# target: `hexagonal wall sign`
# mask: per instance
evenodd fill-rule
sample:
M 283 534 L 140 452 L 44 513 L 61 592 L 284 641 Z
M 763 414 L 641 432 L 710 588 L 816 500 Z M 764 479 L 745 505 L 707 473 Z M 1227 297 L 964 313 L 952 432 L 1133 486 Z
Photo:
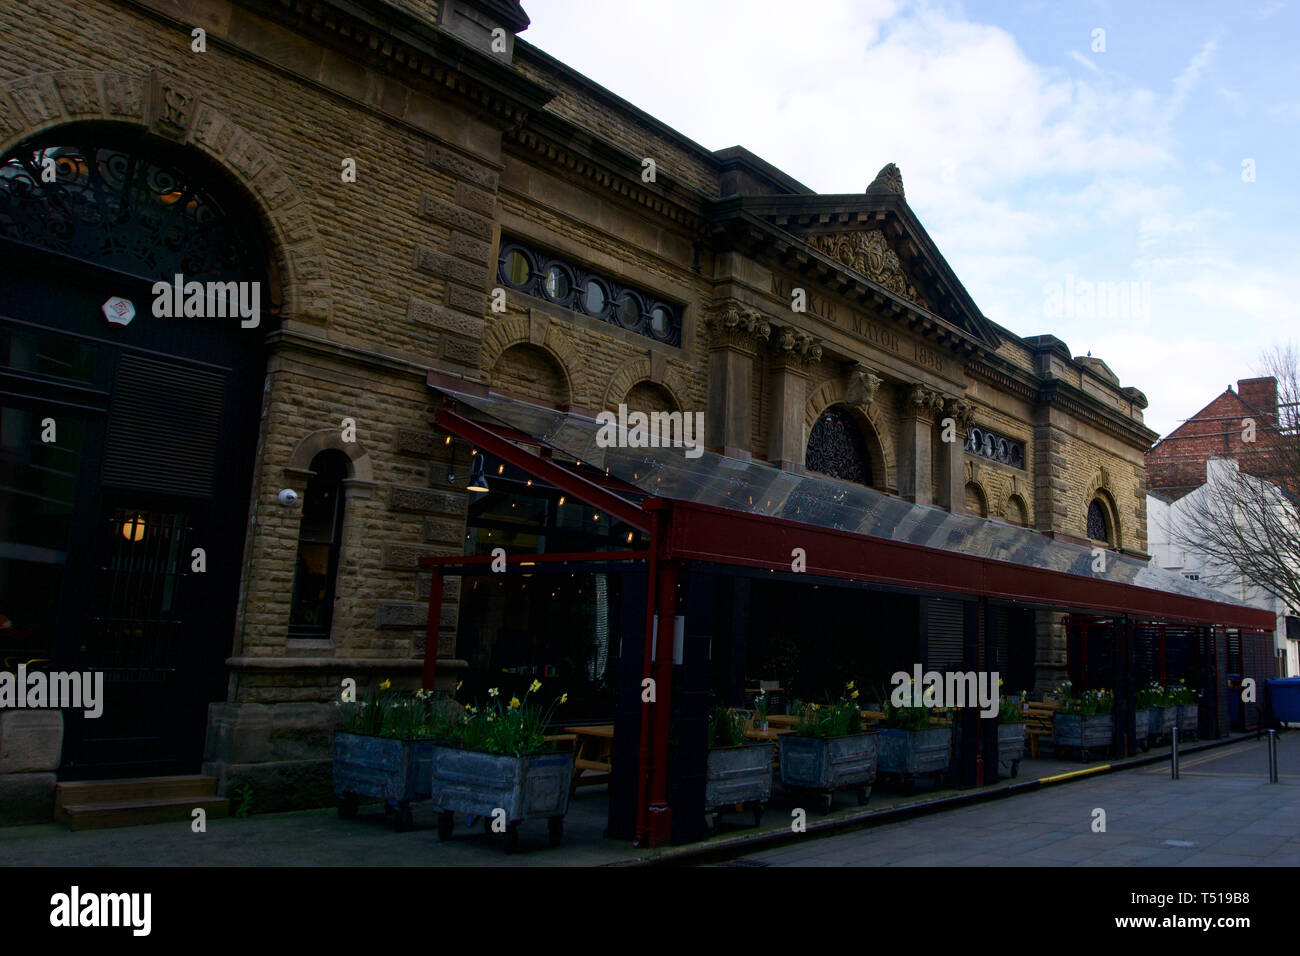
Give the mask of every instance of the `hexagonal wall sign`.
M 132 301 L 115 296 L 108 299 L 102 306 L 102 310 L 108 322 L 112 325 L 124 327 L 130 323 L 136 315 L 136 311 Z

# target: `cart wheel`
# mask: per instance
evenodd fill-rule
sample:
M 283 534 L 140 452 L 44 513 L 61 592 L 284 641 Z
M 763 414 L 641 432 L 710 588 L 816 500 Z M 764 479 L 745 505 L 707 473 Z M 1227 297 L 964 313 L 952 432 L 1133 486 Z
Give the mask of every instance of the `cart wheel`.
M 452 836 L 454 824 L 454 812 L 450 811 L 444 811 L 438 814 L 437 828 L 438 836 L 440 841 L 445 842 L 450 840 Z
M 505 853 L 510 854 L 518 853 L 519 848 L 519 822 L 508 823 L 505 835 Z
M 828 791 L 819 793 L 819 807 L 820 811 L 823 815 L 827 814 L 831 811 L 833 804 L 833 794 Z
M 339 798 L 338 813 L 339 818 L 344 820 L 356 818 L 358 812 L 359 802 L 357 796 L 352 793 L 345 793 Z
M 753 806 L 752 811 L 754 824 L 755 828 L 761 826 L 761 823 L 765 809 L 765 803 L 761 802 L 756 802 Z
M 563 837 L 564 820 L 563 816 L 555 816 L 548 818 L 548 831 L 549 845 L 553 847 L 561 845 Z
M 1019 766 L 1020 760 L 1013 760 L 1011 763 L 1011 777 L 1013 778 L 1018 777 Z
M 393 827 L 396 832 L 407 832 L 412 828 L 414 823 L 412 810 L 408 801 L 403 801 L 392 811 L 392 823 Z
M 859 787 L 857 791 L 857 800 L 859 806 L 865 806 L 868 802 L 872 791 L 872 787 L 868 785 L 868 786 Z

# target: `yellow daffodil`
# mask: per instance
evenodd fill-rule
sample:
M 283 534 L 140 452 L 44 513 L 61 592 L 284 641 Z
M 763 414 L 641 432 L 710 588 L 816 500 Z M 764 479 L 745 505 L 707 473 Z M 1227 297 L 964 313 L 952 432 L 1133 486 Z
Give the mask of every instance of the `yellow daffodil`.
M 509 703 L 509 707 L 512 709 L 518 708 L 520 705 L 520 700 L 516 697 L 512 697 Z
M 859 691 L 855 689 L 851 692 L 850 698 L 856 700 L 859 696 Z
M 388 690 L 391 686 L 391 680 L 387 679 L 385 681 L 381 682 L 378 686 L 380 690 Z
M 494 716 L 490 714 L 486 718 L 488 722 L 493 722 L 494 720 Z
M 470 704 L 466 704 L 464 708 L 466 712 L 471 712 L 472 709 Z
M 530 686 L 530 692 L 537 692 L 542 686 L 540 681 L 534 680 Z
M 558 703 L 563 704 L 567 702 L 568 696 L 567 698 L 567 693 L 562 694 L 559 699 Z
M 846 689 L 853 690 L 855 686 L 855 681 L 851 681 L 846 684 Z

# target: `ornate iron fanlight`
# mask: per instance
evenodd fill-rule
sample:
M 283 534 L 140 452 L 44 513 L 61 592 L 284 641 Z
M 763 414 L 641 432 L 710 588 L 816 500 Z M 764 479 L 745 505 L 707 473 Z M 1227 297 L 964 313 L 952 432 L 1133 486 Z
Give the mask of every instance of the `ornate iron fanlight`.
M 871 466 L 865 441 L 855 422 L 843 410 L 832 408 L 821 414 L 811 431 L 806 454 L 806 467 L 812 471 L 869 486 L 872 482 Z
M 200 165 L 167 142 L 99 127 L 76 127 L 51 131 L 12 150 L 0 163 L 0 235 L 148 279 L 169 279 L 178 273 L 198 281 L 256 280 L 264 275 L 266 262 L 259 224 L 248 215 L 235 213 L 240 205 L 231 188 L 216 176 L 203 177 Z

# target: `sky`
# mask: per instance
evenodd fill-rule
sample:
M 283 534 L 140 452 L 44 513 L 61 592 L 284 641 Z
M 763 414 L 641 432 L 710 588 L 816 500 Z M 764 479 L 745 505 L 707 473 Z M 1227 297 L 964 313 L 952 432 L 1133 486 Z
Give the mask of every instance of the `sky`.
M 1019 335 L 1055 334 L 1079 357 L 1090 352 L 1149 398 L 1146 423 L 1163 436 L 1241 378 L 1258 375 L 1265 349 L 1300 336 L 1300 0 L 1245 0 L 1241 2 L 909 2 L 905 0 L 658 0 L 648 3 L 589 0 L 523 0 L 532 23 L 521 36 L 710 150 L 742 145 L 820 193 L 860 193 L 889 161 L 900 167 L 908 202 L 984 315 Z

